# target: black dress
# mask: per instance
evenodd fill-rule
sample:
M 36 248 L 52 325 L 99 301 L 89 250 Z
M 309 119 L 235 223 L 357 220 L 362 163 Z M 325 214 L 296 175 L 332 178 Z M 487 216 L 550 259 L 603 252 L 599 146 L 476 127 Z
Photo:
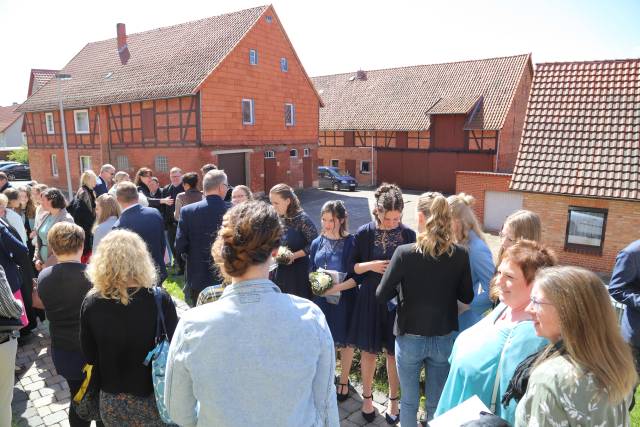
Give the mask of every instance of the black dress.
M 309 279 L 309 258 L 310 246 L 313 241 L 318 235 L 317 229 L 307 214 L 303 210 L 292 218 L 282 218 L 283 232 L 283 236 L 281 245 L 286 247 L 294 253 L 303 249 L 306 255 L 297 259 L 290 265 L 279 265 L 274 276 L 274 281 L 280 288 L 283 293 L 287 293 L 310 299 L 312 298 Z
M 359 288 L 346 342 L 351 346 L 370 353 L 378 353 L 385 349 L 389 355 L 394 355 L 395 339 L 393 329 L 396 313 L 395 308 L 390 309 L 388 304 L 378 302 L 375 295 L 376 289 L 380 282 L 382 275 L 373 271 L 369 271 L 357 277 Z M 392 230 L 380 230 L 374 222 L 361 226 L 355 235 L 355 247 L 353 251 L 351 265 L 376 260 L 390 260 L 396 248 L 401 245 L 416 242 L 416 233 L 402 225 Z

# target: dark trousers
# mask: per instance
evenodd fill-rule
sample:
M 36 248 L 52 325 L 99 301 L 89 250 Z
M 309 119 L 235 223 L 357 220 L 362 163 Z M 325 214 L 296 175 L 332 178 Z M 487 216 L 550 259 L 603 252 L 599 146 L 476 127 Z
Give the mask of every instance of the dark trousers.
M 169 243 L 169 250 L 171 251 L 175 265 L 177 265 L 180 271 L 184 271 L 185 264 L 184 260 L 176 256 L 175 248 L 175 244 L 177 229 L 177 223 L 173 222 L 172 224 L 166 225 L 167 232 Z
M 77 414 L 73 405 L 70 404 L 69 411 L 69 416 L 68 418 L 70 427 L 86 427 L 90 426 L 91 422 L 81 419 Z M 71 396 L 70 399 L 73 400 L 73 398 L 80 388 L 82 384 L 83 379 L 73 380 L 65 378 L 68 384 Z
M 199 295 L 202 290 L 196 290 L 188 286 L 187 285 L 184 289 L 185 297 L 185 301 L 190 307 L 194 307 L 196 304 L 198 300 Z

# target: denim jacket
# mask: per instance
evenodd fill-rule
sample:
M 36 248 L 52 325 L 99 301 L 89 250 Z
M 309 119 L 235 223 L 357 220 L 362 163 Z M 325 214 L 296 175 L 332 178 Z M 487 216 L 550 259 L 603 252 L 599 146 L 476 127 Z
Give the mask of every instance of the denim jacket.
M 187 311 L 182 317 L 172 339 L 167 366 L 165 389 L 165 402 L 172 420 L 182 426 L 242 426 L 269 425 L 286 427 L 321 426 L 339 426 L 339 421 L 334 382 L 335 358 L 333 340 L 324 316 L 320 309 L 311 301 L 281 292 L 272 281 L 259 279 L 228 285 L 219 300 Z

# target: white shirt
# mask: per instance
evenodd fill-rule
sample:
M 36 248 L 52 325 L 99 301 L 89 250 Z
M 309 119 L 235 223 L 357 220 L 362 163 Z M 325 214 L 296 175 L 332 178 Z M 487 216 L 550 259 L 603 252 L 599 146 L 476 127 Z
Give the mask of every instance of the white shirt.
M 7 221 L 11 226 L 15 228 L 20 236 L 21 241 L 26 245 L 27 243 L 27 236 L 25 227 L 21 216 L 10 208 L 5 208 L 6 213 L 5 216 Z

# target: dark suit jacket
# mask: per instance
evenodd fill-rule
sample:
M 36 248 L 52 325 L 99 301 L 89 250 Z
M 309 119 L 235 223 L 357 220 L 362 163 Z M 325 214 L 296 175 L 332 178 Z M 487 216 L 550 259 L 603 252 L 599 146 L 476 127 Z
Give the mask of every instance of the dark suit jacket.
M 31 273 L 31 277 L 33 277 L 30 264 L 28 248 L 23 244 L 21 240 L 12 233 L 4 221 L 0 219 L 0 263 L 4 269 L 8 281 L 12 291 L 15 292 L 21 288 L 21 284 L 23 280 L 18 265 L 25 263 Z
M 166 245 L 164 233 L 164 224 L 163 219 L 157 209 L 144 207 L 136 205 L 125 210 L 114 224 L 113 229 L 127 229 L 136 233 L 140 236 L 147 245 L 159 273 L 159 285 L 167 278 L 167 272 L 164 260 Z
M 108 192 L 108 188 L 106 182 L 99 176 L 98 176 L 96 181 L 96 185 L 94 188 L 95 196 L 97 197 Z
M 176 247 L 177 257 L 187 253 L 187 272 L 186 283 L 194 290 L 200 290 L 220 282 L 211 256 L 211 247 L 217 235 L 218 230 L 222 222 L 222 218 L 227 210 L 227 205 L 220 196 L 210 195 L 201 201 L 183 207 L 181 213 L 176 236 Z

